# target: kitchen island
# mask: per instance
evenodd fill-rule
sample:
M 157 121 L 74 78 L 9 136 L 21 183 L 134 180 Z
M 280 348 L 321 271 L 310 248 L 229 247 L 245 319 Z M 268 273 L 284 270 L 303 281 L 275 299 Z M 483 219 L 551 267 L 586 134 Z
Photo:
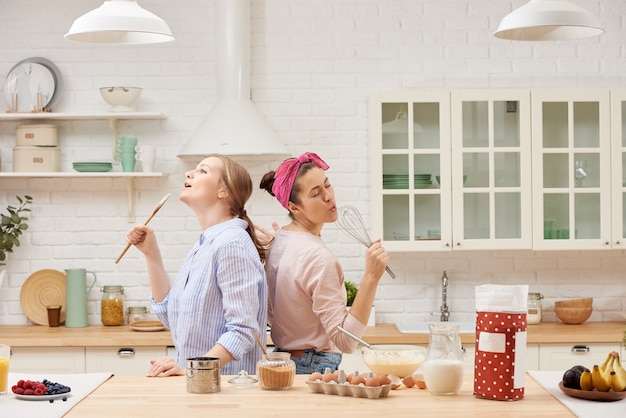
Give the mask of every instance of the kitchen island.
M 152 378 L 133 376 L 113 376 L 73 408 L 66 416 L 79 418 L 100 417 L 209 417 L 313 417 L 318 418 L 392 415 L 396 417 L 425 416 L 457 417 L 500 417 L 504 416 L 527 417 L 566 417 L 575 415 L 527 374 L 525 381 L 525 398 L 519 401 L 507 402 L 473 398 L 473 376 L 466 374 L 460 394 L 450 396 L 435 396 L 424 390 L 403 387 L 390 392 L 389 396 L 377 399 L 358 398 L 312 393 L 306 384 L 307 375 L 298 375 L 292 389 L 285 391 L 266 391 L 259 388 L 258 384 L 248 388 L 237 388 L 228 382 L 229 376 L 221 376 L 221 392 L 209 394 L 186 393 L 186 377 Z

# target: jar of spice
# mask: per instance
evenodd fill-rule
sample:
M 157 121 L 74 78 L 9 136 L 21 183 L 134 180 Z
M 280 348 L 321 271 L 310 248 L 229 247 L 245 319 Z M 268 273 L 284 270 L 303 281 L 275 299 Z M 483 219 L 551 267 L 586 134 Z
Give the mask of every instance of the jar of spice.
M 542 304 L 541 299 L 543 299 L 543 295 L 540 293 L 528 293 L 527 310 L 527 324 L 531 325 L 540 323 L 542 318 Z
M 101 321 L 103 325 L 114 326 L 123 325 L 124 321 L 124 306 L 122 298 L 124 294 L 124 287 L 117 285 L 112 286 L 103 286 L 102 290 L 101 309 Z
M 290 353 L 286 352 L 271 352 L 266 354 L 257 364 L 257 375 L 261 389 L 278 391 L 283 390 L 287 390 L 292 387 L 296 371 L 296 366 L 294 361 L 290 359 Z

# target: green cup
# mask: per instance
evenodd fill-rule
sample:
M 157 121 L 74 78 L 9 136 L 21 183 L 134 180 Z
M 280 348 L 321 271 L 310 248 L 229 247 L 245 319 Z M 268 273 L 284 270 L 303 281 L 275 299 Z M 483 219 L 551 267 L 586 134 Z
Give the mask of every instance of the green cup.
M 123 172 L 134 172 L 136 163 L 135 151 L 134 149 L 131 151 L 124 151 L 120 152 L 120 160 L 122 167 Z

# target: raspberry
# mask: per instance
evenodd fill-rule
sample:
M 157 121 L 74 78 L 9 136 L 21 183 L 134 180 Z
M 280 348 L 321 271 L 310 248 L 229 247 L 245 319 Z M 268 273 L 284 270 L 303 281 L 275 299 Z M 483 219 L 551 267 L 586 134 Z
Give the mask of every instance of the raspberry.
M 34 394 L 34 390 L 30 388 L 26 389 L 24 389 L 24 395 L 32 395 Z
M 34 391 L 34 395 L 39 396 L 43 395 L 45 392 L 44 390 L 39 387 L 37 387 Z

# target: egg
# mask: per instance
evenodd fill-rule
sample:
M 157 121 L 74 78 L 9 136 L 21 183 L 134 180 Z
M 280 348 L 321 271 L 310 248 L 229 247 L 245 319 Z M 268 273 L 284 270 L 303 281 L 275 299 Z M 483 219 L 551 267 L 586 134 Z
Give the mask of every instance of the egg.
M 420 389 L 426 389 L 426 386 L 423 374 L 414 374 L 413 377 L 414 377 L 416 382 L 416 386 Z
M 333 382 L 337 383 L 338 379 L 339 371 L 337 370 L 331 373 L 327 373 L 323 375 L 323 382 L 328 383 L 332 381 Z
M 365 382 L 365 386 L 371 386 L 375 387 L 380 386 L 380 381 L 378 377 L 376 376 L 370 376 Z
M 360 384 L 364 385 L 366 380 L 366 379 L 363 375 L 353 376 L 351 383 L 353 385 L 360 385 Z
M 407 376 L 402 380 L 404 385 L 408 388 L 411 388 L 415 386 L 416 382 L 416 380 L 414 376 Z
M 323 380 L 323 376 L 321 373 L 317 372 L 314 372 L 310 375 L 309 380 L 310 381 L 321 381 Z
M 391 384 L 391 379 L 386 375 L 380 375 L 379 378 L 380 385 L 386 385 Z

